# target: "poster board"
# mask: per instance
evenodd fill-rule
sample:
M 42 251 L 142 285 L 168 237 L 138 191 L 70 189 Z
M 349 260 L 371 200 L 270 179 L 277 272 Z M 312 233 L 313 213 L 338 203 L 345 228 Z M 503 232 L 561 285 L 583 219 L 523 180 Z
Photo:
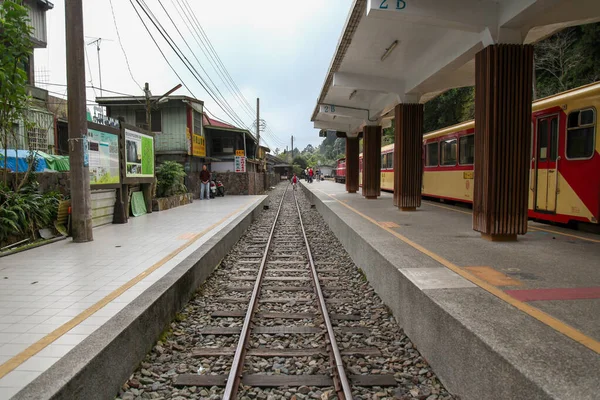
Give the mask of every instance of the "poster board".
M 152 136 L 124 128 L 125 144 L 125 174 L 127 178 L 132 178 L 136 177 L 143 178 L 154 178 L 154 139 Z
M 205 139 L 202 135 L 192 134 L 192 146 L 193 156 L 200 157 L 206 157 L 206 150 Z
M 89 169 L 90 185 L 93 189 L 114 188 L 119 187 L 121 182 L 120 171 L 119 142 L 119 130 L 112 127 L 91 122 L 88 122 L 87 130 L 87 134 L 84 142 L 86 147 L 84 165 L 87 164 Z
M 237 173 L 242 173 L 246 172 L 246 157 L 243 157 L 237 156 L 236 155 L 234 165 L 236 174 Z
M 140 128 L 121 122 L 120 141 L 121 182 L 124 184 L 150 184 L 155 182 L 155 160 L 154 135 Z

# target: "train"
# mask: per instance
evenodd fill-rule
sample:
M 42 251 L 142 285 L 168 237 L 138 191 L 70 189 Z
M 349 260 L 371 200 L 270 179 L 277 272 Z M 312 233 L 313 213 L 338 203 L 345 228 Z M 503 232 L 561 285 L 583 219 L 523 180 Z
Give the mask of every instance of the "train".
M 594 83 L 534 101 L 532 107 L 529 174 L 529 218 L 536 220 L 561 224 L 587 223 L 599 226 L 600 216 L 600 134 L 597 128 L 597 110 L 600 106 L 600 83 Z M 459 203 L 472 204 L 474 168 L 474 121 L 469 121 L 425 134 L 423 138 L 423 176 L 422 197 Z M 381 189 L 394 192 L 393 166 L 394 144 L 381 147 Z M 345 159 L 339 159 L 335 173 L 345 176 Z M 359 155 L 359 184 L 362 184 L 362 154 Z

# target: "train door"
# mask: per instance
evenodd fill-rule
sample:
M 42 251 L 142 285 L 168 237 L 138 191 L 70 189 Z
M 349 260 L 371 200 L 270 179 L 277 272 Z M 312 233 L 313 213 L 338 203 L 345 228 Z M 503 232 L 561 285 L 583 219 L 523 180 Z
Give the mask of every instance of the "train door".
M 535 184 L 535 211 L 556 213 L 557 186 L 558 176 L 557 166 L 559 158 L 558 155 L 558 115 L 540 117 L 537 121 L 536 141 Z

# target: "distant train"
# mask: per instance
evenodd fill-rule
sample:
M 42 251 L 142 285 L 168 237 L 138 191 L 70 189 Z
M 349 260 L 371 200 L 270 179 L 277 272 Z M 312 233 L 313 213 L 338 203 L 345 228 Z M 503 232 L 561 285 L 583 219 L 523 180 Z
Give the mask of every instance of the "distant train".
M 530 162 L 529 218 L 565 224 L 572 222 L 584 222 L 598 225 L 600 218 L 600 134 L 597 129 L 597 110 L 600 106 L 600 83 L 595 83 L 535 101 L 532 106 Z M 423 142 L 423 179 L 422 196 L 466 203 L 471 203 L 473 198 L 474 130 L 474 120 L 425 134 Z M 393 191 L 393 144 L 381 148 L 381 189 Z M 362 183 L 362 153 L 359 162 L 359 182 Z M 338 174 L 342 174 L 339 169 L 345 166 L 345 159 L 338 161 Z

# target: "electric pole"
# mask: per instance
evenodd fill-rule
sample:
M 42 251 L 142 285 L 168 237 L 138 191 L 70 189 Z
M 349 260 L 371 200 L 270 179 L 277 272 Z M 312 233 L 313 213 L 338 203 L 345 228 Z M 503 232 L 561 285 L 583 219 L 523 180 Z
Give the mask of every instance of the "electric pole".
M 146 120 L 148 131 L 150 134 L 152 132 L 151 125 L 151 106 L 152 108 L 151 99 L 151 93 L 149 87 L 149 83 L 146 82 L 145 85 L 144 90 L 146 106 Z
M 292 159 L 293 161 L 294 155 L 294 146 L 293 141 L 294 143 L 294 138 L 295 137 L 291 136 L 291 145 Z
M 93 241 L 89 167 L 84 156 L 87 132 L 86 96 L 83 17 L 82 0 L 71 0 L 65 3 L 66 47 L 66 59 L 68 91 L 68 124 L 71 198 L 72 222 L 72 232 L 74 243 Z
M 260 142 L 260 105 L 259 98 L 257 98 L 257 105 L 256 109 L 257 115 L 256 122 L 257 142 L 257 146 L 255 154 L 255 157 L 257 160 L 258 156 L 257 157 L 259 150 Z

